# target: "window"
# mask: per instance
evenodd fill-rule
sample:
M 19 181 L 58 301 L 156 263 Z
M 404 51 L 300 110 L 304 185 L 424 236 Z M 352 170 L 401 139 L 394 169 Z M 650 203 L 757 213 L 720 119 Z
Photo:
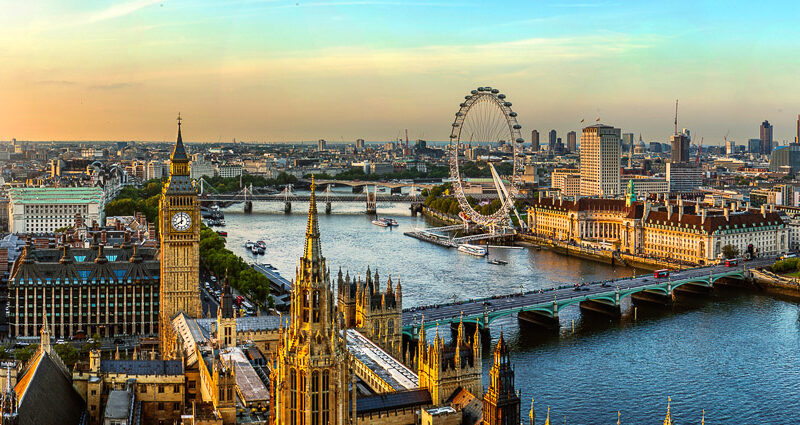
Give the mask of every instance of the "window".
M 180 386 L 179 384 L 175 384 L 173 388 L 173 392 L 178 393 L 182 392 L 181 391 Z
M 159 411 L 163 411 L 164 409 L 164 403 L 162 402 L 158 402 L 157 407 L 157 408 Z
M 158 388 L 158 393 L 164 393 L 165 391 L 165 386 L 163 385 L 159 385 Z
M 180 404 L 179 402 L 175 402 L 174 404 L 173 402 L 173 410 L 175 411 L 179 411 L 180 409 Z

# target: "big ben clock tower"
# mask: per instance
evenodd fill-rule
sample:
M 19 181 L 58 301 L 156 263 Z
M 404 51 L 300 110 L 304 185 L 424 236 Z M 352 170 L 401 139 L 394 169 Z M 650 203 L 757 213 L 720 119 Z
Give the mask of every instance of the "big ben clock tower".
M 169 180 L 163 188 L 159 212 L 159 232 L 161 239 L 161 273 L 159 308 L 159 333 L 161 356 L 165 359 L 176 356 L 177 338 L 172 327 L 172 320 L 180 311 L 192 317 L 200 317 L 201 307 L 199 288 L 199 259 L 200 207 L 197 197 L 197 192 L 190 178 L 189 167 L 189 158 L 182 141 L 181 130 L 181 119 L 179 114 L 177 141 L 170 158 L 170 173 Z

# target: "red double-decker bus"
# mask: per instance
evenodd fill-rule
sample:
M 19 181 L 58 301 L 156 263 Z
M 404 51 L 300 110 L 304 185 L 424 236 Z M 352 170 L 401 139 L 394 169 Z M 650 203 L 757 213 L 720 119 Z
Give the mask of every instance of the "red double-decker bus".
M 725 266 L 728 267 L 734 267 L 739 265 L 741 261 L 741 259 L 737 258 L 733 259 L 726 259 L 725 262 Z
M 667 269 L 662 269 L 660 270 L 655 270 L 653 274 L 655 278 L 659 278 L 668 277 L 669 275 L 669 270 Z

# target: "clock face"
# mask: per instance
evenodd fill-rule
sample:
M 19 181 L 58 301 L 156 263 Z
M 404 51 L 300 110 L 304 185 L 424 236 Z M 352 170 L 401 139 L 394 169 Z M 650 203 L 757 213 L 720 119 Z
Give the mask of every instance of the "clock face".
M 188 213 L 184 212 L 179 212 L 174 214 L 171 220 L 172 227 L 178 231 L 184 231 L 188 230 L 191 226 L 192 221 L 191 217 Z

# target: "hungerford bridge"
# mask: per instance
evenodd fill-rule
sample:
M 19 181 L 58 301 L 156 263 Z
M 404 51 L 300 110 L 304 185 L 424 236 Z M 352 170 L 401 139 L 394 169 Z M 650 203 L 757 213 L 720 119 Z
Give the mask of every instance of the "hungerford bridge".
M 582 286 L 577 290 L 572 284 L 556 288 L 460 302 L 404 309 L 402 316 L 403 335 L 414 340 L 418 335 L 421 326 L 427 329 L 442 324 L 454 325 L 462 321 L 466 325 L 477 326 L 483 331 L 487 331 L 494 320 L 516 313 L 521 321 L 556 330 L 559 326 L 558 315 L 560 310 L 571 305 L 578 304 L 582 311 L 590 311 L 619 317 L 621 301 L 626 297 L 632 297 L 632 301 L 671 305 L 675 289 L 698 294 L 710 293 L 717 281 L 723 278 L 745 280 L 749 275 L 748 268 L 762 267 L 773 263 L 775 258 L 760 258 L 732 267 L 722 265 L 710 266 L 674 271 L 669 277 L 655 278 L 653 274 L 604 282 L 596 282 Z

